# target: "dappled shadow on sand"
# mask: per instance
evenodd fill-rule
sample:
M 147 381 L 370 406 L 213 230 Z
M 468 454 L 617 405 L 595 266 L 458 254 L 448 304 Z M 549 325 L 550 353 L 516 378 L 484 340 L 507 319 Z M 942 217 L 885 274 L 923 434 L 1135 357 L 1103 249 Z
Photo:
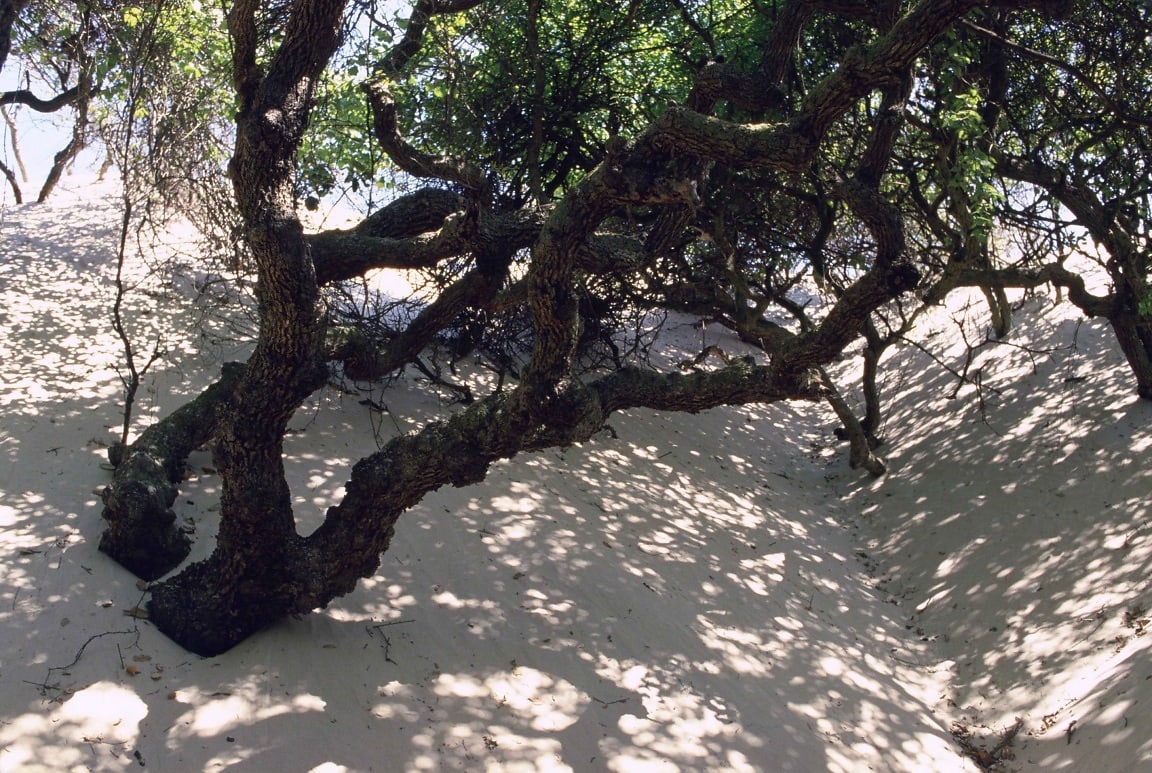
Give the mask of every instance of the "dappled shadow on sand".
M 110 575 L 107 584 L 92 588 L 92 568 L 104 560 L 80 545 L 94 545 L 100 531 L 98 490 L 108 476 L 99 466 L 116 423 L 119 392 L 113 367 L 117 355 L 107 316 L 113 297 L 108 269 L 114 239 L 115 211 L 109 204 L 74 201 L 66 208 L 32 204 L 3 212 L 3 257 L 0 261 L 0 379 L 4 383 L 0 395 L 0 538 L 0 635 L 5 643 L 2 677 L 9 685 L 34 675 L 19 666 L 38 665 L 63 655 L 59 630 L 81 622 L 74 613 L 52 615 L 53 604 L 85 596 L 83 617 L 97 614 L 97 598 L 131 582 Z
M 809 458 L 819 436 L 793 406 L 676 417 L 673 430 L 648 411 L 614 418 L 617 440 L 606 435 L 585 446 L 525 456 L 498 466 L 483 485 L 438 491 L 400 521 L 396 539 L 377 576 L 324 613 L 284 623 L 216 659 L 189 658 L 141 622 L 139 638 L 93 641 L 79 666 L 100 664 L 99 679 L 52 674 L 55 708 L 26 685 L 27 709 L 9 718 L 21 733 L 8 750 L 74 748 L 78 737 L 100 738 L 80 758 L 98 769 L 137 754 L 150 763 L 187 769 L 267 770 L 288 760 L 299 770 L 859 770 L 863 766 L 911 770 L 932 759 L 961 763 L 940 727 L 925 715 L 923 653 L 899 638 L 899 622 L 871 595 Z M 292 435 L 299 509 L 318 511 L 341 492 L 313 473 L 320 457 L 357 458 L 355 426 L 372 420 L 352 396 L 329 393 Z M 436 407 L 428 392 L 401 384 L 391 392 L 398 422 L 419 422 Z M 187 492 L 207 533 L 214 476 L 202 471 Z M 119 656 L 140 673 L 126 676 Z
M 1148 677 L 1146 629 L 1152 571 L 1152 470 L 1146 462 L 1152 446 L 1152 404 L 1139 400 L 1105 324 L 1081 321 L 1032 301 L 1008 344 L 977 358 L 980 385 L 966 385 L 949 401 L 957 382 L 932 361 L 916 354 L 889 372 L 890 383 L 900 384 L 889 426 L 891 474 L 870 486 L 845 492 L 845 499 L 870 542 L 867 557 L 876 564 L 879 587 L 906 612 L 915 631 L 933 645 L 942 669 L 951 670 L 951 686 L 941 701 L 957 722 L 1001 732 L 1021 716 L 1025 726 L 1016 744 L 1018 765 L 1074 769 L 1078 753 L 1086 761 L 1117 747 L 1116 763 L 1126 769 L 1152 759 L 1152 743 L 1132 743 L 1133 734 L 1150 728 L 1124 687 Z M 962 351 L 934 349 L 943 362 L 960 365 Z M 1112 697 L 1085 698 L 1111 688 Z
M 162 770 L 828 770 L 958 768 L 964 764 L 926 705 L 934 696 L 926 646 L 903 637 L 900 609 L 877 602 L 825 486 L 823 415 L 813 406 L 725 409 L 698 416 L 659 416 L 643 411 L 612 417 L 612 430 L 583 446 L 528 455 L 497 465 L 483 485 L 439 490 L 406 515 L 377 575 L 324 612 L 280 624 L 216 659 L 191 657 L 131 614 L 145 597 L 132 578 L 97 553 L 103 445 L 117 421 L 116 343 L 100 319 L 108 302 L 107 286 L 76 263 L 82 250 L 58 256 L 50 217 L 35 221 L 43 248 L 26 241 L 24 272 L 41 278 L 23 287 L 5 266 L 6 377 L 3 455 L 2 542 L 0 768 L 122 770 L 128 764 Z M 289 473 L 305 532 L 339 496 L 351 462 L 373 449 L 372 426 L 391 433 L 421 426 L 439 410 L 427 386 L 403 380 L 375 400 L 391 408 L 385 418 L 360 404 L 360 395 L 329 389 L 299 414 L 287 446 Z M 179 518 L 198 533 L 194 559 L 210 551 L 219 485 L 208 454 L 199 454 L 177 505 Z M 198 387 L 174 366 L 153 383 L 152 404 L 165 411 Z
M 82 186 L 75 190 L 59 189 L 52 202 L 5 209 L 0 221 L 0 600 L 0 770 L 69 769 L 86 763 L 104 743 L 134 732 L 122 712 L 105 710 L 134 702 L 116 699 L 136 692 L 122 685 L 126 667 L 140 652 L 140 622 L 122 614 L 144 598 L 132 578 L 95 550 L 102 529 L 100 491 L 107 483 L 106 448 L 119 434 L 123 389 L 116 370 L 122 349 L 111 328 L 118 215 L 107 185 L 92 199 Z M 190 318 L 203 319 L 200 309 L 151 266 L 134 261 L 125 268 L 131 311 L 126 314 L 129 328 L 142 348 L 154 345 L 162 328 L 164 348 L 178 358 L 204 343 L 194 336 Z M 200 387 L 172 368 L 162 382 L 146 377 L 138 397 L 137 425 L 183 401 Z

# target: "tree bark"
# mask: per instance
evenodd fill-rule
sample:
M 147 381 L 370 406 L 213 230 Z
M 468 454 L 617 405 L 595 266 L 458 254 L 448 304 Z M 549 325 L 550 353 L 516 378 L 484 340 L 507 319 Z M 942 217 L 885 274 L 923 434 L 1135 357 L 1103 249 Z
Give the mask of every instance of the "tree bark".
M 17 206 L 23 203 L 23 198 L 21 190 L 15 174 L 8 166 L 0 162 L 0 170 L 8 181 L 14 196 L 14 202 Z
M 115 469 L 112 483 L 102 491 L 103 517 L 107 524 L 99 543 L 99 549 L 142 579 L 153 580 L 172 570 L 187 556 L 190 548 L 189 538 L 175 525 L 175 515 L 171 508 L 183 480 L 186 461 L 192 451 L 210 441 L 214 435 L 224 408 L 243 369 L 238 363 L 225 366 L 222 378 L 198 397 L 148 429 L 130 447 L 112 446 L 108 452 Z
M 822 368 L 820 372 L 825 386 L 828 391 L 827 400 L 842 423 L 843 436 L 850 442 L 849 466 L 853 469 L 863 468 L 876 478 L 885 474 L 887 469 L 884 461 L 874 453 L 872 443 L 861 422 L 839 392 L 826 372 Z
M 4 66 L 10 52 L 12 29 L 20 13 L 27 4 L 29 0 L 0 0 L 0 70 Z
M 324 324 L 315 269 L 294 202 L 295 154 L 307 125 L 315 85 L 338 43 L 345 0 L 302 0 L 294 5 L 280 46 L 265 67 L 258 64 L 257 0 L 239 0 L 227 15 L 233 43 L 233 73 L 240 104 L 235 152 L 228 168 L 259 275 L 257 290 L 260 330 L 255 349 L 223 413 L 216 446 L 216 460 L 222 479 L 220 529 L 213 555 L 156 587 L 149 605 L 150 617 L 163 632 L 194 652 L 220 651 L 282 616 L 285 602 L 297 593 L 286 580 L 297 560 L 295 549 L 299 546 L 282 459 L 282 441 L 288 421 L 303 400 L 327 379 L 323 363 Z

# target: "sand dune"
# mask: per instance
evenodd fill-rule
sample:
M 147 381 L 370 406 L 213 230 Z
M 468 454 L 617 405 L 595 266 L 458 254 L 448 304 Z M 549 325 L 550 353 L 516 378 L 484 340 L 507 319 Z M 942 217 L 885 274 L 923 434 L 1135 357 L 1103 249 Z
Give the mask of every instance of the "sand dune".
M 1001 764 L 1005 770 L 1131 770 L 1152 760 L 1152 724 L 1140 708 L 1152 694 L 1145 628 L 1152 532 L 1148 527 L 1152 406 L 1135 400 L 1106 331 L 1043 298 L 1025 302 L 1012 343 L 983 351 L 981 390 L 956 384 L 925 356 L 903 349 L 889 367 L 891 411 L 885 430 L 891 473 L 877 482 L 849 469 L 825 406 L 801 404 L 726 409 L 688 417 L 634 411 L 612 418 L 617 436 L 500 463 L 482 485 L 437 491 L 406 515 L 377 575 L 325 611 L 282 623 L 220 657 L 203 659 L 184 652 L 130 612 L 146 599 L 133 577 L 96 551 L 105 446 L 116 438 L 120 409 L 119 345 L 108 323 L 117 215 L 110 189 L 76 185 L 53 202 L 4 210 L 0 270 L 0 552 L 0 770 L 323 771 L 477 770 L 740 771 L 976 770 L 952 731 L 985 749 L 1021 719 Z M 351 463 L 376 447 L 374 437 L 418 427 L 439 412 L 443 398 L 411 375 L 372 398 L 390 410 L 375 414 L 347 389 L 326 389 L 300 411 L 286 452 L 302 531 L 340 496 Z M 242 338 L 193 286 L 140 268 L 138 338 L 151 343 L 162 330 L 168 355 L 146 381 L 140 423 L 171 409 L 210 381 L 220 361 L 243 355 Z M 195 458 L 177 513 L 197 530 L 194 558 L 210 552 L 218 482 L 206 453 Z M 938 357 L 958 357 L 957 306 L 930 319 L 917 335 Z M 698 352 L 702 332 L 686 322 L 670 326 L 662 345 L 671 358 Z M 741 345 L 709 328 L 704 335 L 735 354 Z

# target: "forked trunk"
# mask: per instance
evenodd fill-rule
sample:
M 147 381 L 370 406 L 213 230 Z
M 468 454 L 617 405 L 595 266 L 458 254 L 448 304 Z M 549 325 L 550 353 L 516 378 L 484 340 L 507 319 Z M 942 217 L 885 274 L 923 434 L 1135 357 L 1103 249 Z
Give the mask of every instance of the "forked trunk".
M 322 353 L 324 326 L 319 289 L 310 249 L 295 210 L 295 154 L 307 125 L 314 85 L 338 43 L 344 0 L 300 0 L 286 29 L 284 43 L 265 67 L 258 63 L 260 37 L 254 4 L 236 4 L 227 18 L 233 42 L 234 79 L 240 100 L 235 151 L 229 169 L 249 244 L 258 269 L 259 338 L 230 402 L 224 409 L 217 436 L 216 461 L 222 480 L 219 535 L 212 556 L 154 587 L 148 611 L 158 628 L 187 648 L 205 655 L 220 652 L 285 615 L 298 592 L 291 582 L 301 541 L 297 534 L 282 459 L 282 440 L 289 420 L 304 399 L 325 381 Z

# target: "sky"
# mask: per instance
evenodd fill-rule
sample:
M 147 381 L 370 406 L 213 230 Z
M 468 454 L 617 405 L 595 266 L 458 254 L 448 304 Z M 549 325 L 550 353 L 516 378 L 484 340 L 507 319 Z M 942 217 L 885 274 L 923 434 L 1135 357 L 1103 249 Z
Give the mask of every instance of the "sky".
M 73 111 L 66 108 L 53 114 L 42 114 L 21 105 L 12 105 L 5 108 L 16 127 L 16 147 L 28 173 L 29 182 L 20 182 L 26 200 L 33 198 L 51 168 L 54 155 L 66 146 L 71 133 L 71 123 L 74 118 Z M 13 134 L 7 122 L 0 122 L 0 161 L 19 175 L 13 144 Z M 0 92 L 18 88 L 24 79 L 19 60 L 10 56 L 0 76 Z M 75 171 L 97 169 L 103 157 L 98 149 L 90 147 L 81 153 L 73 167 Z M 42 97 L 51 96 L 52 92 L 49 86 L 33 82 L 33 92 Z M 12 192 L 5 183 L 0 201 L 7 203 Z

